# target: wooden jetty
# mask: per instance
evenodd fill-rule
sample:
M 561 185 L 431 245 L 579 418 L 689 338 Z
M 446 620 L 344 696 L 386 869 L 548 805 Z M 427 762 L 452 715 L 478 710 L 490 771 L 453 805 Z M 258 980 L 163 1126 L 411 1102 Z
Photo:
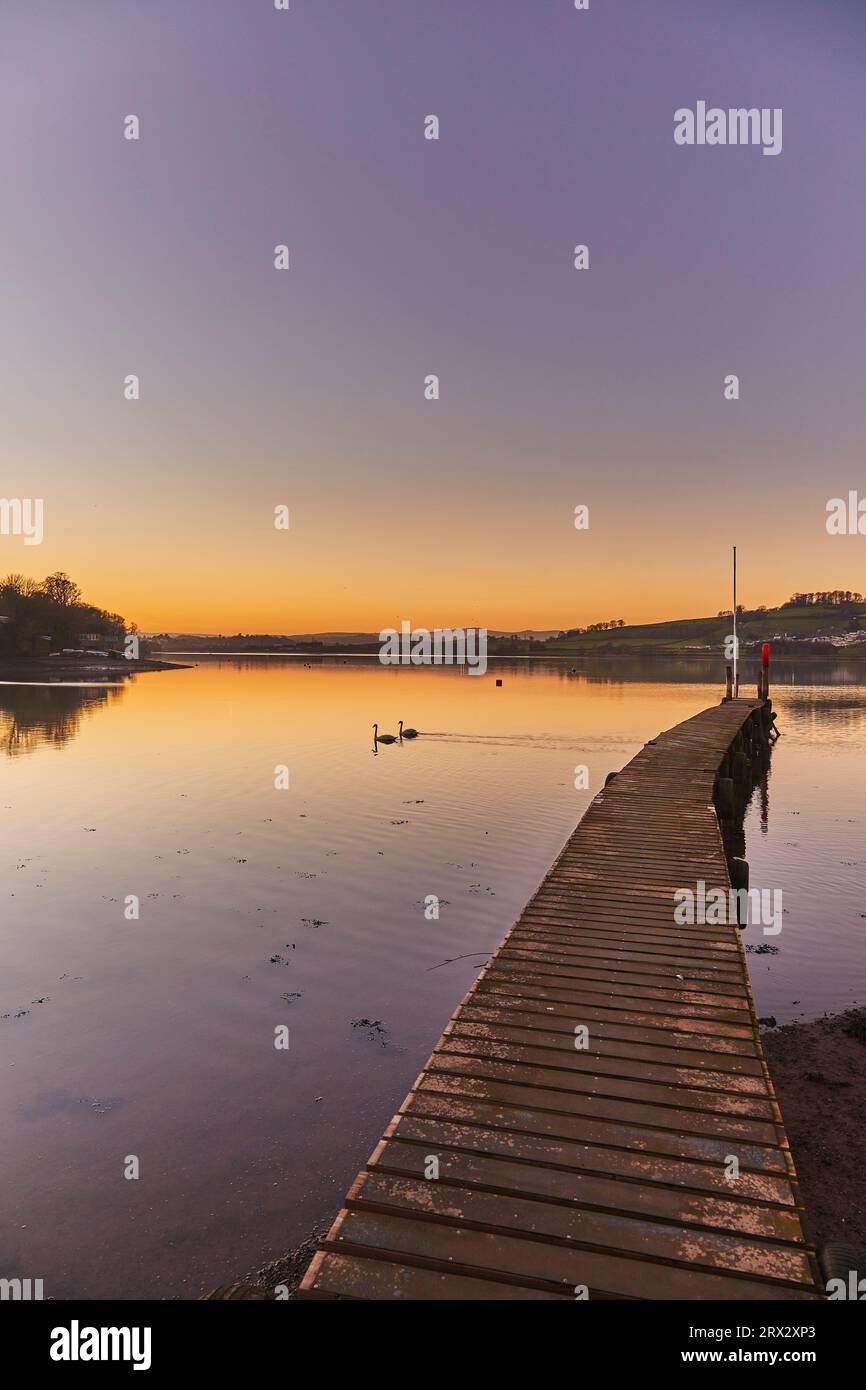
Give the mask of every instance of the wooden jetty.
M 673 893 L 698 883 L 727 890 L 730 882 L 718 812 L 756 758 L 764 754 L 772 731 L 769 701 L 732 698 L 656 737 L 598 794 L 536 893 L 455 1013 L 414 1086 L 350 1190 L 300 1289 L 301 1298 L 511 1300 L 596 1298 L 709 1300 L 812 1299 L 823 1295 L 818 1265 L 804 1232 L 795 1170 L 760 1042 L 740 933 L 735 926 L 676 925 Z M 588 1029 L 588 1047 L 577 1046 L 578 1029 Z

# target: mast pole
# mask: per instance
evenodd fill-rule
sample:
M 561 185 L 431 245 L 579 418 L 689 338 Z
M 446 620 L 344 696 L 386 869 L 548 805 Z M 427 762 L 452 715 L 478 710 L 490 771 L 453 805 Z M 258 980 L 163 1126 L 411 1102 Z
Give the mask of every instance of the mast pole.
M 738 652 L 737 629 L 737 548 L 734 544 L 733 549 L 733 674 L 734 697 L 738 697 Z

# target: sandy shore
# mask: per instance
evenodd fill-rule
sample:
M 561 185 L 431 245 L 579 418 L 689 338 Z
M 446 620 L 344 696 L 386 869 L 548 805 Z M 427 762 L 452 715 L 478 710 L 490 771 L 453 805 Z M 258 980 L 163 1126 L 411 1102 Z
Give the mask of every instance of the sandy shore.
M 806 1211 L 809 1237 L 819 1247 L 830 1240 L 866 1245 L 866 1191 L 862 1177 L 866 1160 L 866 1009 L 857 1009 L 809 1023 L 762 1029 L 762 1041 L 790 1143 Z

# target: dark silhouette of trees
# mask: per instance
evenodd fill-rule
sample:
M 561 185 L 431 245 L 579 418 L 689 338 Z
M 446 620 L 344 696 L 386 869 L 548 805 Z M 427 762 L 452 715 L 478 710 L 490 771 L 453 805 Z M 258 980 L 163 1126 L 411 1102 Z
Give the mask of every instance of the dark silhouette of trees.
M 18 573 L 12 573 L 0 580 L 0 616 L 7 619 L 1 629 L 5 644 L 16 650 L 29 650 L 34 638 L 48 637 L 53 647 L 78 644 L 88 638 L 105 644 L 120 645 L 126 632 L 136 630 L 134 624 L 128 625 L 122 616 L 83 602 L 80 588 L 65 572 L 57 571 L 40 582 Z
M 854 591 L 837 589 L 830 591 L 822 591 L 794 593 L 781 607 L 807 607 L 811 606 L 832 607 L 839 607 L 852 604 L 860 604 L 864 602 L 863 595 Z
M 81 591 L 78 585 L 73 582 L 65 572 L 59 571 L 46 577 L 41 586 L 42 591 L 57 608 L 68 608 L 79 605 L 82 597 Z
M 587 632 L 605 631 L 615 628 L 620 628 L 626 626 L 623 618 L 602 621 L 594 624 L 590 624 L 586 629 Z

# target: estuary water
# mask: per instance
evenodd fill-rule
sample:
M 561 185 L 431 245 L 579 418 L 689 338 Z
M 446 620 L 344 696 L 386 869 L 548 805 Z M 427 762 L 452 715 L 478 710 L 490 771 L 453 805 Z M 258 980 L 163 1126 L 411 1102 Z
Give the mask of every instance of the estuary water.
M 566 666 L 492 661 L 484 678 L 448 670 L 384 668 L 370 659 L 191 659 L 191 669 L 142 675 L 120 685 L 0 685 L 0 1045 L 3 1121 L 0 1127 L 0 1277 L 42 1278 L 47 1298 L 189 1298 L 269 1262 L 328 1222 L 475 975 L 526 902 L 609 771 L 619 768 L 654 734 L 720 700 L 720 681 L 698 663 L 650 666 L 613 662 L 570 676 Z M 748 954 L 756 1007 L 782 1022 L 866 1003 L 866 674 L 851 667 L 777 669 L 772 692 L 782 736 L 745 819 L 752 885 L 783 890 L 785 923 L 770 952 Z M 372 749 L 372 724 L 395 734 L 400 717 L 423 732 L 415 741 Z M 589 789 L 575 789 L 576 766 L 589 768 Z M 746 947 L 767 943 L 751 928 Z

